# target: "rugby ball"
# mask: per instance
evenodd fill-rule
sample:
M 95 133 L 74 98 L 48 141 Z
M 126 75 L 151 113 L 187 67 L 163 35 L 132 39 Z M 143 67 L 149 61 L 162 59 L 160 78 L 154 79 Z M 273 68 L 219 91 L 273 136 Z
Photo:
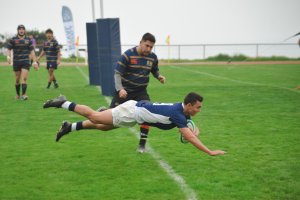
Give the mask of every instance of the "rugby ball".
M 192 120 L 188 119 L 187 121 L 187 125 L 190 130 L 194 133 L 196 129 L 196 125 L 195 124 Z M 181 132 L 180 134 L 180 141 L 183 143 L 188 143 L 188 139 L 187 141 L 182 134 Z

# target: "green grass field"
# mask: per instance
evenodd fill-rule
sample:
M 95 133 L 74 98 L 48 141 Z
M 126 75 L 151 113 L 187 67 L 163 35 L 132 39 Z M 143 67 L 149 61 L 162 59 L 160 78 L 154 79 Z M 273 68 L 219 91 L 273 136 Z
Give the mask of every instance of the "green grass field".
M 201 127 L 201 139 L 210 149 L 223 149 L 228 152 L 225 156 L 211 157 L 199 151 L 189 144 L 180 144 L 177 130 L 163 131 L 153 128 L 150 132 L 149 141 L 152 147 L 185 181 L 190 188 L 195 191 L 198 199 L 228 200 L 235 199 L 300 199 L 300 90 L 293 89 L 300 84 L 300 67 L 296 65 L 252 65 L 238 66 L 234 65 L 212 66 L 160 66 L 161 73 L 167 77 L 167 82 L 164 86 L 152 78 L 149 88 L 149 93 L 153 101 L 164 102 L 180 102 L 188 91 L 197 91 L 205 97 L 203 111 L 192 119 Z M 30 71 L 28 95 L 30 99 L 26 101 L 14 100 L 14 77 L 11 67 L 0 67 L 0 157 L 1 161 L 0 172 L 0 200 L 23 199 L 48 200 L 115 199 L 166 199 L 175 200 L 188 198 L 179 186 L 159 165 L 150 153 L 140 155 L 136 151 L 138 140 L 127 128 L 107 132 L 93 131 L 84 131 L 73 133 L 65 137 L 58 143 L 54 142 L 55 134 L 63 120 L 77 121 L 83 119 L 73 113 L 62 110 L 52 109 L 42 110 L 43 101 L 63 93 L 73 101 L 90 106 L 95 109 L 107 103 L 96 87 L 88 85 L 86 80 L 76 67 L 61 67 L 57 72 L 57 78 L 61 87 L 57 89 L 45 89 L 47 82 L 47 72 L 43 69 Z M 79 68 L 88 74 L 87 68 Z

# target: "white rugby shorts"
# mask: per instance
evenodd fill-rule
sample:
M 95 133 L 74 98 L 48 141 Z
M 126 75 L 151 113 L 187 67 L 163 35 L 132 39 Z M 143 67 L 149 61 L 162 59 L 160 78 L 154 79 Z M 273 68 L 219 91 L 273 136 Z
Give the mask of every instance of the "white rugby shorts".
M 131 100 L 129 100 L 122 104 L 121 104 L 114 108 L 112 110 L 113 125 L 116 127 L 130 127 L 134 126 L 137 122 L 135 118 L 135 113 L 136 105 L 137 101 Z

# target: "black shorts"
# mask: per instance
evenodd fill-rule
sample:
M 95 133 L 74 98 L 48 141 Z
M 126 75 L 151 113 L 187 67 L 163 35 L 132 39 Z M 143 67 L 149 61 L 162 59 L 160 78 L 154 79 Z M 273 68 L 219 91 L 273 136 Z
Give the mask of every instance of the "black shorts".
M 47 62 L 47 69 L 48 71 L 51 67 L 53 69 L 57 69 L 57 63 L 49 62 Z
M 30 69 L 30 64 L 29 63 L 27 64 L 19 64 L 13 65 L 13 71 L 17 72 L 15 71 L 22 71 L 20 70 L 25 69 L 29 71 Z
M 148 94 L 146 89 L 135 93 L 129 93 L 127 94 L 127 98 L 123 99 L 125 98 L 120 98 L 118 92 L 115 92 L 115 93 L 112 100 L 110 107 L 111 108 L 113 108 L 129 100 L 141 101 L 144 100 L 150 101 L 150 98 Z

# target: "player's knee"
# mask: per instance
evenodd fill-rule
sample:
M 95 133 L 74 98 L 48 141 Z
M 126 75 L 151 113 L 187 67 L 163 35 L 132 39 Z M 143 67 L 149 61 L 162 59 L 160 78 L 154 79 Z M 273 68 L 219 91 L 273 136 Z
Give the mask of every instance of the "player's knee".
M 150 126 L 142 124 L 140 127 L 140 128 L 147 129 L 149 130 L 150 128 Z
M 94 112 L 92 113 L 88 116 L 88 117 L 91 122 L 97 124 L 101 123 L 100 120 L 102 119 L 99 117 L 99 113 L 98 112 Z
M 151 127 L 147 125 L 143 125 L 143 123 L 140 127 L 141 132 L 148 133 L 150 128 Z
M 144 134 L 145 135 L 147 135 L 149 132 L 150 126 L 146 125 L 141 125 L 140 128 L 140 132 Z

